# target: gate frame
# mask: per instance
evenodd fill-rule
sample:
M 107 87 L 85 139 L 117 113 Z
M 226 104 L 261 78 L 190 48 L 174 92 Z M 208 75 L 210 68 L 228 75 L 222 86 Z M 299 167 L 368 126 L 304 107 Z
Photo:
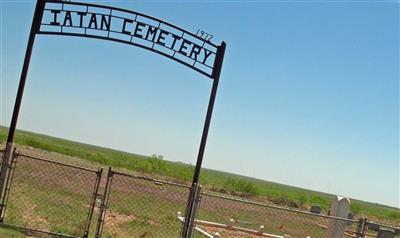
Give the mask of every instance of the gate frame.
M 98 193 L 103 172 L 103 168 L 100 167 L 96 170 L 84 167 L 68 164 L 60 162 L 37 157 L 22 153 L 18 152 L 15 146 L 13 150 L 11 164 L 7 166 L 6 185 L 0 206 L 0 226 L 6 227 L 10 227 L 14 229 L 28 231 L 45 234 L 52 235 L 59 237 L 74 238 L 87 238 L 88 236 L 94 211 L 96 204 L 96 200 L 99 194 Z M 18 158 L 19 156 L 27 158 L 32 160 L 45 162 L 75 169 L 87 171 L 96 174 L 96 178 L 94 182 L 94 186 L 92 190 L 92 194 L 90 202 L 86 220 L 85 225 L 82 236 L 77 237 L 70 235 L 41 230 L 34 228 L 21 226 L 4 222 L 8 200 L 12 186 L 14 175 L 16 169 Z
M 150 181 L 155 183 L 164 184 L 189 190 L 189 197 L 195 201 L 196 207 L 195 213 L 191 215 L 194 217 L 192 222 L 188 224 L 190 224 L 192 229 L 194 229 L 194 223 L 200 203 L 202 194 L 201 186 L 197 186 L 196 192 L 193 190 L 191 186 L 184 184 L 157 179 L 156 178 L 140 176 L 128 173 L 121 172 L 117 170 L 114 170 L 110 165 L 108 172 L 103 193 L 101 196 L 101 204 L 99 208 L 99 214 L 98 218 L 97 223 L 95 238 L 102 238 L 103 229 L 105 222 L 105 216 L 108 209 L 109 200 L 111 192 L 112 186 L 112 182 L 115 174 L 116 175 L 136 179 L 143 181 Z M 181 231 L 180 235 L 182 235 L 183 229 L 182 227 Z M 193 192 L 195 192 L 195 196 L 193 198 Z
M 195 227 L 196 220 L 201 203 L 202 193 L 202 189 L 201 185 L 196 183 L 196 184 L 192 185 L 190 189 L 188 202 L 187 203 L 187 208 L 183 225 L 181 232 L 181 237 L 183 238 L 187 237 L 188 238 L 192 237 Z M 192 208 L 189 211 L 188 208 Z
M 99 168 L 99 170 L 95 173 L 97 174 L 95 183 L 92 195 L 92 199 L 91 201 L 87 219 L 84 233 L 83 238 L 87 238 L 89 234 L 90 228 L 91 223 L 94 211 L 96 205 L 96 201 L 99 195 L 99 189 L 102 176 L 103 172 L 103 168 Z
M 364 217 L 360 218 L 357 224 L 357 229 L 356 238 L 365 238 L 365 236 L 367 231 L 368 219 Z
M 6 179 L 5 183 L 4 194 L 2 198 L 1 197 L 0 210 L 0 223 L 3 223 L 7 206 L 7 204 L 9 196 L 11 190 L 11 186 L 13 179 L 17 163 L 18 155 L 17 151 L 15 146 L 13 149 L 13 153 L 7 156 L 11 156 L 11 163 L 9 164 L 4 165 L 6 168 Z
M 96 227 L 95 238 L 101 238 L 103 230 L 106 212 L 108 204 L 111 187 L 113 177 L 114 173 L 111 166 L 110 166 L 108 170 L 105 188 L 104 187 L 104 192 L 101 198 L 101 202 L 99 210 L 98 218 Z

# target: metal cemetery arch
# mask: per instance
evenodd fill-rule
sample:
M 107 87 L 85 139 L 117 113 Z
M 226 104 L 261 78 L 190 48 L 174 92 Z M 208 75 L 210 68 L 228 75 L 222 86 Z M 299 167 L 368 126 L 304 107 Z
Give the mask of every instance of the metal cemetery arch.
M 119 8 L 85 3 L 54 0 L 37 0 L 35 11 L 28 42 L 12 117 L 8 135 L 6 147 L 0 172 L 0 198 L 3 194 L 5 178 L 10 159 L 14 136 L 29 66 L 29 65 L 36 34 L 49 35 L 61 35 L 85 37 L 107 40 L 133 45 L 152 51 L 182 64 L 204 75 L 213 80 L 212 88 L 203 130 L 195 169 L 192 182 L 192 189 L 189 196 L 186 214 L 186 221 L 182 233 L 182 237 L 187 237 L 191 235 L 192 222 L 194 218 L 195 208 L 194 199 L 196 195 L 199 181 L 199 177 L 210 123 L 223 61 L 226 44 L 216 45 L 210 42 L 210 39 L 205 39 L 176 26 L 153 17 L 136 12 Z

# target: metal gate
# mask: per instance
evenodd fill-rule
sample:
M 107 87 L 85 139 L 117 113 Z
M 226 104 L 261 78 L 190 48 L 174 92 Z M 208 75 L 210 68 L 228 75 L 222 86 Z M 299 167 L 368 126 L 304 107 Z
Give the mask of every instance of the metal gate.
M 141 176 L 114 171 L 110 168 L 108 173 L 105 190 L 103 196 L 96 234 L 96 237 L 117 237 L 121 238 L 142 237 L 179 237 L 182 227 L 182 222 L 179 218 L 185 212 L 190 186 L 155 179 Z
M 23 230 L 26 235 L 34 235 L 37 233 L 55 235 L 62 237 L 87 237 L 92 227 L 92 219 L 95 207 L 96 199 L 102 174 L 102 169 L 95 170 L 91 169 L 67 164 L 19 153 L 14 150 L 12 156 L 11 163 L 8 167 L 4 195 L 1 201 L 1 215 L 2 226 L 6 226 L 11 229 Z

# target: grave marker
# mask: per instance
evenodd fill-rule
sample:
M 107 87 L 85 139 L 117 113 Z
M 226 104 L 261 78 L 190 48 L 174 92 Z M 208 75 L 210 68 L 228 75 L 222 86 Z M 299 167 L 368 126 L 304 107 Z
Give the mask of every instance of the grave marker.
M 349 199 L 344 197 L 336 196 L 333 200 L 330 211 L 330 216 L 336 217 L 345 218 L 347 219 L 349 211 L 350 205 L 350 201 Z M 326 238 L 334 238 L 343 237 L 346 225 L 346 221 L 342 220 L 334 219 L 333 218 L 329 220 L 327 234 L 326 233 Z

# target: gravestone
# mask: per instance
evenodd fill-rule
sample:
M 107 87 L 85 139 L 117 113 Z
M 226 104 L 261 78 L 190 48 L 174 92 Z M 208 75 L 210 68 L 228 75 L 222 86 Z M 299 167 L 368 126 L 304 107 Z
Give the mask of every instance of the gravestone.
M 344 197 L 337 196 L 333 199 L 330 211 L 330 216 L 344 218 L 348 219 L 348 215 L 350 206 L 350 201 L 349 199 Z M 331 218 L 328 223 L 328 227 L 326 235 L 326 238 L 333 238 L 344 237 L 344 233 L 346 225 L 346 221 Z
M 377 237 L 378 238 L 393 238 L 395 237 L 395 233 L 393 231 L 380 229 L 378 232 Z
M 321 212 L 321 208 L 319 206 L 313 205 L 310 210 L 310 212 L 316 214 L 320 214 Z
M 349 212 L 351 213 L 348 213 L 348 217 L 347 218 L 351 220 L 354 220 L 354 216 L 355 217 L 353 213 Z M 349 226 L 350 226 L 354 223 L 351 221 L 349 221 L 346 223 L 348 227 Z
M 380 230 L 380 225 L 378 224 L 370 223 L 369 225 L 368 223 L 368 228 L 369 230 L 376 231 L 376 232 Z
M 354 214 L 350 212 L 349 214 L 348 212 L 348 219 L 349 219 L 353 220 L 355 216 L 354 215 Z

